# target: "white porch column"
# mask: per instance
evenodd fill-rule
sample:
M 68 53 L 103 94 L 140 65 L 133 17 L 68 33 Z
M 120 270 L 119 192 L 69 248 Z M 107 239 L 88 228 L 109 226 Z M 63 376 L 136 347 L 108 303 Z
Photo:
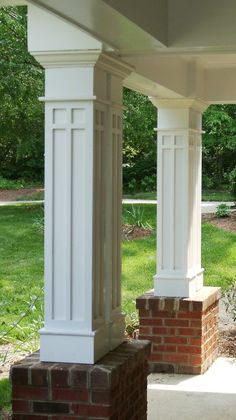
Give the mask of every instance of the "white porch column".
M 121 272 L 120 235 L 122 192 L 122 80 L 130 70 L 126 65 L 98 51 L 89 51 L 77 52 L 65 51 L 58 53 L 33 54 L 46 69 L 45 104 L 45 189 L 45 326 L 41 331 L 41 361 L 93 363 L 102 356 L 122 342 L 124 338 L 124 319 L 121 311 L 120 276 Z
M 161 100 L 152 98 L 153 103 L 158 107 L 158 177 L 157 197 L 158 201 L 157 230 L 157 250 L 158 255 L 157 266 L 157 273 L 154 279 L 154 292 L 156 296 L 190 297 L 203 286 L 203 269 L 201 265 L 201 149 L 202 128 L 201 123 L 202 112 L 206 109 L 207 105 L 199 101 L 182 99 L 172 100 Z
M 122 107 L 123 80 L 131 71 L 131 67 L 108 54 L 103 53 L 102 43 L 69 22 L 41 8 L 30 4 L 28 8 L 28 47 L 30 52 L 45 69 L 45 114 L 45 325 L 41 332 L 40 357 L 42 361 L 93 363 L 124 340 L 124 318 L 121 312 L 121 295 L 120 291 L 121 257 L 120 250 L 121 234 L 122 176 Z

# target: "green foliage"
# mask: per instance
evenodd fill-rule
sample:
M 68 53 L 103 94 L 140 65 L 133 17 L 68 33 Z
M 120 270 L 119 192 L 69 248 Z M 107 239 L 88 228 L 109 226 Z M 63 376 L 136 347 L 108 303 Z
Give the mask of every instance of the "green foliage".
M 42 293 L 43 279 L 43 235 L 35 229 L 34 224 L 35 219 L 41 215 L 41 206 L 24 205 L 20 206 L 1 207 L 0 210 L 1 215 L 0 220 L 0 253 L 1 257 L 0 272 L 0 311 L 1 315 L 0 328 L 0 333 L 1 337 L 11 327 L 15 325 L 19 325 L 19 327 L 14 328 L 9 332 L 8 337 L 10 341 L 17 340 L 24 341 L 27 335 L 31 334 L 34 322 L 40 322 L 43 292 Z M 34 296 L 37 296 L 37 300 L 33 302 Z M 26 312 L 28 316 L 23 316 Z M 19 323 L 20 318 L 22 318 L 21 322 Z M 4 339 L 6 342 L 6 335 Z
M 38 97 L 43 95 L 43 71 L 41 67 L 27 51 L 26 20 L 26 7 L 11 8 L 0 8 L 0 95 L 1 99 L 0 116 L 0 158 L 1 164 L 0 175 L 9 179 L 16 179 L 20 177 L 25 179 L 36 180 L 43 180 L 43 148 L 43 105 L 38 101 Z
M 216 211 L 216 217 L 220 218 L 227 217 L 230 215 L 230 208 L 227 204 L 221 203 L 223 204 L 218 205 Z
M 236 199 L 236 166 L 229 174 L 230 191 L 232 194 L 235 201 Z
M 0 420 L 1 418 L 1 408 L 10 408 L 11 404 L 11 387 L 10 383 L 8 379 L 4 379 L 0 380 Z
M 124 211 L 123 218 L 125 224 L 129 224 L 140 228 L 147 228 L 152 229 L 152 226 L 148 223 L 146 219 L 144 207 L 143 207 L 136 205 L 132 205 L 130 209 L 126 208 Z
M 211 105 L 203 115 L 203 128 L 205 131 L 203 138 L 203 188 L 209 189 L 218 187 L 225 184 L 229 186 L 229 174 L 234 168 L 236 160 L 236 105 Z
M 156 169 L 157 155 L 156 134 L 154 130 L 157 124 L 157 112 L 155 108 L 147 97 L 138 93 L 124 88 L 124 104 L 127 108 L 124 112 L 124 131 L 123 154 L 123 161 L 124 165 L 123 172 L 124 188 L 127 192 L 131 193 L 145 188 L 145 191 L 149 191 L 156 188 Z

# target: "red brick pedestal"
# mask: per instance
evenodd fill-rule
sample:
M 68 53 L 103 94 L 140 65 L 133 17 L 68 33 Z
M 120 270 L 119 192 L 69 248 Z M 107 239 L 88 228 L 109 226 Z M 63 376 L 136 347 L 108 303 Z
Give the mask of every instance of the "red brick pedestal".
M 139 309 L 140 324 L 139 339 L 151 340 L 152 344 L 151 354 L 149 358 L 149 372 L 168 372 L 192 374 L 200 374 L 206 371 L 211 364 L 216 359 L 218 350 L 218 306 L 220 295 L 220 289 L 212 287 L 204 287 L 191 298 L 179 298 L 155 297 L 152 291 L 145 294 L 137 299 L 137 309 Z
M 12 367 L 13 406 L 13 420 L 46 420 L 95 419 L 134 420 L 145 420 L 147 416 L 147 359 L 150 353 L 150 343 L 146 341 L 132 341 L 125 342 L 94 365 L 47 363 L 40 362 L 38 352 Z

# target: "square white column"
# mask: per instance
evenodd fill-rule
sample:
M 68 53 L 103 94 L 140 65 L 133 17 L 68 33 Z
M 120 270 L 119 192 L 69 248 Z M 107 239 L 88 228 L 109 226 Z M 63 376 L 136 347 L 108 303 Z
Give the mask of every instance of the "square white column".
M 128 66 L 98 51 L 90 52 L 70 52 L 35 55 L 46 68 L 45 108 L 45 327 L 40 331 L 41 340 L 40 357 L 42 361 L 93 363 L 124 341 L 124 317 L 121 313 L 121 290 L 120 286 L 121 266 L 121 216 L 122 194 L 122 103 L 123 79 L 129 71 Z
M 156 100 L 152 98 L 153 102 L 158 108 L 158 176 L 157 197 L 158 201 L 157 220 L 157 273 L 154 279 L 154 292 L 156 296 L 190 297 L 203 286 L 203 269 L 201 265 L 201 142 L 202 135 L 201 122 L 201 115 L 206 105 L 198 101 L 188 100 Z

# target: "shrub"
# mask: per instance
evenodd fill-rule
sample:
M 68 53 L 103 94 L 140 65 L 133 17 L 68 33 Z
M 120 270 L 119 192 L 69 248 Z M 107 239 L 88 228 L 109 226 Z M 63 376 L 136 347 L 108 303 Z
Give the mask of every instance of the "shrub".
M 221 203 L 223 204 L 218 205 L 216 211 L 216 217 L 221 218 L 225 217 L 229 217 L 230 213 L 230 208 L 227 204 Z
M 130 224 L 137 227 L 147 229 L 152 229 L 152 226 L 148 223 L 145 220 L 145 218 L 144 209 L 139 206 L 133 204 L 131 210 L 125 209 L 124 214 L 124 223 L 126 224 Z
M 236 321 L 236 283 L 235 283 L 225 292 L 224 297 L 224 301 L 226 309 L 226 311 L 230 314 L 234 321 Z
M 236 200 L 236 167 L 230 172 L 229 176 L 230 190 L 230 191 L 232 194 L 235 200 Z

